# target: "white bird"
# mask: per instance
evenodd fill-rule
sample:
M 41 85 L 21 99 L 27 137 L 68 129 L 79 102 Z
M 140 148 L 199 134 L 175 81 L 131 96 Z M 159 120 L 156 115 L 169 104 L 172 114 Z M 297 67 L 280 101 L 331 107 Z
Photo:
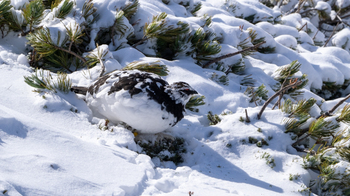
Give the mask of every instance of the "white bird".
M 122 71 L 115 71 L 103 76 L 93 83 L 89 88 L 72 86 L 72 89 L 75 93 L 86 94 L 86 101 L 89 108 L 93 111 L 94 115 L 101 115 L 113 123 L 123 122 L 135 129 L 140 133 L 159 133 L 173 126 L 184 117 L 185 107 L 191 96 L 198 93 L 188 83 L 182 82 L 177 82 L 170 85 L 158 75 L 152 73 L 135 70 L 126 70 Z

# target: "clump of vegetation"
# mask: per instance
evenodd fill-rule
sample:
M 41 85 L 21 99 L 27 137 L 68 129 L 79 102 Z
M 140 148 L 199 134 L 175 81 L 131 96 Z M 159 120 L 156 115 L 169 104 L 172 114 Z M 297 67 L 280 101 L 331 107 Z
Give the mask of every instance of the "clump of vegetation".
M 256 88 L 252 87 L 247 87 L 246 91 L 243 93 L 250 97 L 250 101 L 251 103 L 255 103 L 256 106 L 261 105 L 263 100 L 265 100 L 265 102 L 268 98 L 268 94 L 267 96 L 268 91 L 265 86 L 264 84 L 263 84 Z
M 186 154 L 185 142 L 183 138 L 176 138 L 174 139 L 164 138 L 159 141 L 154 142 L 146 141 L 137 141 L 137 143 L 142 149 L 141 153 L 146 154 L 152 158 L 156 157 L 160 159 L 160 161 L 171 161 L 175 163 L 177 165 L 183 162 L 184 161 L 183 157 L 182 157 L 185 152 Z
M 209 125 L 215 125 L 219 123 L 220 121 L 221 123 L 221 121 L 220 117 L 216 114 L 213 115 L 211 111 L 209 111 L 207 115 L 207 117 L 209 121 Z
M 36 72 L 30 76 L 24 76 L 25 80 L 26 83 L 31 86 L 35 88 L 36 88 L 35 92 L 41 92 L 45 90 L 57 93 L 57 90 L 65 93 L 69 93 L 72 85 L 72 83 L 69 77 L 64 73 L 58 73 L 55 79 L 52 76 L 50 72 L 46 72 L 43 70 L 40 71 L 36 70 Z
M 292 175 L 294 174 L 289 174 L 289 180 L 292 181 L 297 180 L 301 177 L 299 176 L 301 175 L 297 174 Z
M 248 140 L 248 142 L 252 144 L 256 144 L 257 147 L 263 147 L 264 145 L 267 146 L 269 145 L 267 141 L 265 139 L 261 138 L 260 140 L 255 138 L 256 137 L 249 137 Z
M 265 152 L 260 156 L 261 159 L 265 159 L 266 161 L 266 163 L 269 167 L 274 168 L 276 166 L 275 161 L 275 160 L 269 153 Z

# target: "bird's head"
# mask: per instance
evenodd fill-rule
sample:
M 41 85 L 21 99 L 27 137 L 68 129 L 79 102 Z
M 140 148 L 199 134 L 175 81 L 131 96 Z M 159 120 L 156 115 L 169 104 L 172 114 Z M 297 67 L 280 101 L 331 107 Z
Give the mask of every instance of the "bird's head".
M 199 93 L 191 87 L 188 83 L 184 82 L 176 82 L 172 84 L 171 83 L 170 87 L 172 94 L 175 100 L 179 100 L 180 101 L 184 104 L 185 104 L 188 102 L 192 95 L 197 94 Z

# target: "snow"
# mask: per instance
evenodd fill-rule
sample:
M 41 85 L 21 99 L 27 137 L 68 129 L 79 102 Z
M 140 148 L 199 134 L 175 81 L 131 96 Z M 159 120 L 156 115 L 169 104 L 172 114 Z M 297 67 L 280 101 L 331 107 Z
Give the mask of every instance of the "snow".
M 133 32 L 137 39 L 143 38 L 143 25 L 161 12 L 165 12 L 170 16 L 166 19 L 174 25 L 179 20 L 189 23 L 192 31 L 203 26 L 202 16 L 212 16 L 212 23 L 208 28 L 222 38 L 221 51 L 217 56 L 239 51 L 240 42 L 249 38 L 249 31 L 256 31 L 257 39 L 265 38 L 266 43 L 261 46 L 275 48 L 274 52 L 265 54 L 256 52 L 242 59 L 245 67 L 244 75 L 227 74 L 228 84 L 223 84 L 211 77 L 216 74 L 220 77 L 226 75 L 213 67 L 204 70 L 190 57 L 183 55 L 172 61 L 144 55 L 155 53 L 151 47 L 155 40 L 150 40 L 136 49 L 127 45 L 126 36 L 117 35 L 114 39 L 121 48 L 111 45 L 100 45 L 97 49 L 95 41 L 99 28 L 107 28 L 113 24 L 117 10 L 126 5 L 128 0 L 119 1 L 93 0 L 101 19 L 92 25 L 91 41 L 87 47 L 91 52 L 83 55 L 106 54 L 103 58 L 107 73 L 120 69 L 134 61 L 157 62 L 166 65 L 169 72 L 163 79 L 170 83 L 181 81 L 186 82 L 201 95 L 205 96 L 205 105 L 198 107 L 199 112 L 186 111 L 184 119 L 171 128 L 165 125 L 153 133 L 162 131 L 172 137 L 184 138 L 186 151 L 183 155 L 184 162 L 179 164 L 150 157 L 144 154 L 133 133 L 121 125 L 105 126 L 106 119 L 96 114 L 95 108 L 101 114 L 117 113 L 150 129 L 161 126 L 148 120 L 155 116 L 165 116 L 158 109 L 159 105 L 141 97 L 141 101 L 131 103 L 124 90 L 111 99 L 105 97 L 104 107 L 95 103 L 90 97 L 78 96 L 73 93 L 36 92 L 24 82 L 24 76 L 28 76 L 34 72 L 27 57 L 28 49 L 26 38 L 12 32 L 0 40 L 0 193 L 7 195 L 115 195 L 119 196 L 144 195 L 188 195 L 190 190 L 196 195 L 304 195 L 299 191 L 309 185 L 315 174 L 302 167 L 303 159 L 291 145 L 295 142 L 285 132 L 284 121 L 288 116 L 277 109 L 271 110 L 275 100 L 269 105 L 259 121 L 257 115 L 262 106 L 256 106 L 244 92 L 249 87 L 241 84 L 246 75 L 253 78 L 253 86 L 265 85 L 270 98 L 276 90 L 275 70 L 296 60 L 302 64 L 298 75 L 307 74 L 308 82 L 299 100 L 313 98 L 317 100 L 310 113 L 315 118 L 323 112 L 331 109 L 340 99 L 326 101 L 312 92 L 322 88 L 323 82 L 333 82 L 337 85 L 343 85 L 346 80 L 350 80 L 350 56 L 349 29 L 345 28 L 333 37 L 326 47 L 314 46 L 314 42 L 325 42 L 325 37 L 309 20 L 296 13 L 281 17 L 281 24 L 276 24 L 285 8 L 271 9 L 254 0 L 220 1 L 214 0 L 198 1 L 188 0 L 191 6 L 196 2 L 202 2 L 202 8 L 194 15 L 174 0 L 167 5 L 160 1 L 140 0 L 140 8 L 127 26 L 128 33 Z M 67 26 L 85 22 L 84 18 L 73 13 L 81 10 L 84 0 L 77 0 L 72 11 L 65 20 L 54 19 L 54 11 L 46 16 L 41 25 L 49 28 L 53 39 L 57 42 L 58 32 L 65 33 Z M 91 69 L 82 68 L 68 75 L 76 86 L 90 86 L 99 76 L 102 65 L 98 63 Z M 243 58 L 240 54 L 221 61 L 225 69 Z M 219 116 L 222 121 L 211 126 L 206 116 L 209 111 Z M 259 146 L 248 142 L 250 137 L 267 141 L 268 145 Z M 315 9 L 330 11 L 330 5 L 319 0 Z M 336 165 L 337 172 L 345 172 L 349 165 L 343 161 Z M 11 4 L 18 10 L 28 0 L 12 0 Z M 242 19 L 255 14 L 254 24 Z M 301 176 L 296 180 L 289 180 L 290 174 Z M 229 9 L 230 4 L 236 4 L 236 13 Z M 246 117 L 246 110 L 251 122 L 242 122 Z M 305 29 L 298 30 L 306 23 L 310 32 Z M 140 118 L 136 114 L 144 111 Z M 146 101 L 152 107 L 145 107 Z M 120 117 L 108 119 L 117 121 Z M 349 87 L 344 92 L 350 93 Z M 114 98 L 120 101 L 116 104 Z M 157 136 L 145 135 L 153 138 Z

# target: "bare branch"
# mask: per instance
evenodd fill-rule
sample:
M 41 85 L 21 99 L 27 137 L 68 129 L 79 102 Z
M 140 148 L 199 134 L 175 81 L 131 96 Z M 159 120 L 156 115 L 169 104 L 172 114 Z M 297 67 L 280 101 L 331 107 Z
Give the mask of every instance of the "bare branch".
M 340 101 L 334 106 L 332 106 L 334 107 L 323 115 L 327 116 L 331 116 L 332 113 L 342 104 L 348 99 L 350 98 L 350 94 L 348 95 L 343 99 Z
M 328 43 L 334 34 L 336 29 L 337 29 L 337 28 L 339 24 L 339 21 L 333 30 L 332 34 L 331 35 L 327 40 L 323 47 L 325 47 Z
M 53 47 L 59 50 L 66 52 L 75 56 L 80 59 L 80 60 L 84 62 L 85 65 L 87 62 L 83 57 L 79 55 L 72 51 L 70 51 L 61 47 L 57 46 L 53 44 L 51 44 Z
M 297 86 L 303 83 L 301 82 L 303 81 L 296 81 L 292 83 L 291 84 L 286 86 L 278 91 L 265 102 L 260 111 L 258 115 L 257 114 L 258 119 L 260 119 L 265 109 L 272 100 L 276 98 L 279 94 L 289 89 Z
M 298 28 L 298 32 L 299 32 L 307 25 L 307 21 L 299 30 Z M 307 26 L 306 29 L 307 31 Z
M 204 65 L 203 64 L 203 68 L 206 68 L 210 66 L 208 65 L 210 65 L 226 58 L 228 58 L 236 55 L 250 50 L 254 50 L 258 47 L 265 43 L 266 43 L 266 41 L 262 41 L 264 42 L 261 42 L 253 46 L 236 52 L 227 54 L 214 59 L 211 61 L 210 61 Z
M 317 31 L 313 37 L 312 39 L 314 40 L 315 39 L 317 34 L 318 34 L 319 30 L 318 28 Z

